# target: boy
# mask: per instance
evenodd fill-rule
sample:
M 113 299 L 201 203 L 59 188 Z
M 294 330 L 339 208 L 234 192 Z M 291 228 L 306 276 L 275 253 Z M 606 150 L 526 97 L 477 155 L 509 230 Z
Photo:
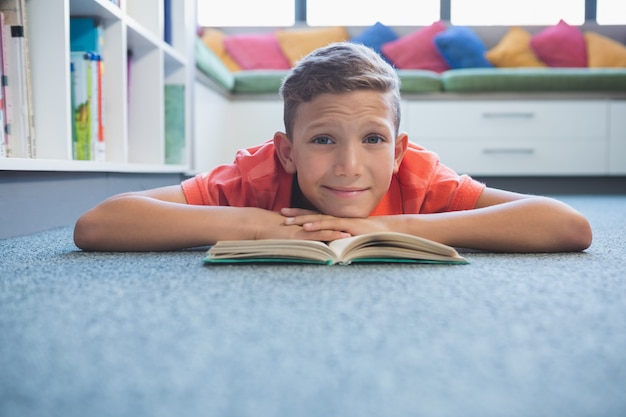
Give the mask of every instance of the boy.
M 489 188 L 465 175 L 460 175 L 440 164 L 436 155 L 410 143 L 406 134 L 398 132 L 400 117 L 399 81 L 394 70 L 369 48 L 351 43 L 338 43 L 321 48 L 304 58 L 284 80 L 281 92 L 284 102 L 285 132 L 277 132 L 271 141 L 238 153 L 235 162 L 185 181 L 180 185 L 114 196 L 83 215 L 76 223 L 74 237 L 76 245 L 85 250 L 128 251 L 167 250 L 208 245 L 220 240 L 278 238 L 310 239 L 328 241 L 369 232 L 387 230 L 414 234 L 453 246 L 492 251 L 536 252 L 581 251 L 591 244 L 591 229 L 586 219 L 570 207 L 553 199 L 525 195 Z

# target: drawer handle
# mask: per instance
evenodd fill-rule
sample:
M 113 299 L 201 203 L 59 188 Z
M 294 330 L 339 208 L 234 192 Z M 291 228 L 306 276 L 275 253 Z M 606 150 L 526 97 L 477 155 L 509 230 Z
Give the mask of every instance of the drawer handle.
M 497 154 L 503 155 L 507 154 L 512 155 L 531 155 L 535 153 L 535 149 L 531 148 L 485 148 L 482 153 L 489 155 L 499 155 Z
M 536 115 L 532 112 L 483 112 L 483 118 L 490 119 L 531 119 Z

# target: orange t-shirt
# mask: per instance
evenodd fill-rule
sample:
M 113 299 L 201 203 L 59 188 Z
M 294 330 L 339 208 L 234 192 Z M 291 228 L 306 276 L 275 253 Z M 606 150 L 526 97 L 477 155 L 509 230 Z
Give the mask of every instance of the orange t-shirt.
M 275 152 L 273 139 L 260 145 L 247 149 L 238 151 L 234 163 L 220 166 L 211 171 L 196 176 L 182 182 L 182 188 L 188 204 L 218 206 L 255 207 L 276 211 L 291 206 L 293 175 L 285 172 Z M 473 209 L 485 186 L 466 175 L 460 175 L 440 163 L 437 155 L 413 143 L 409 143 L 408 149 L 400 166 L 398 173 L 394 174 L 388 191 L 371 215 L 422 214 Z

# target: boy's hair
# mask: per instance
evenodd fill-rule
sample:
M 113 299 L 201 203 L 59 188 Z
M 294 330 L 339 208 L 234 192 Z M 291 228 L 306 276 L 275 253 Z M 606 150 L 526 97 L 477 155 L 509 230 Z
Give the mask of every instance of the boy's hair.
M 395 132 L 397 136 L 400 122 L 400 82 L 395 70 L 373 50 L 363 45 L 346 42 L 339 42 L 317 49 L 306 56 L 296 65 L 284 80 L 280 89 L 280 93 L 284 102 L 284 123 L 287 136 L 292 137 L 295 118 L 299 105 L 312 100 L 323 93 L 342 93 L 360 90 L 374 90 L 383 93 L 391 92 L 394 117 Z

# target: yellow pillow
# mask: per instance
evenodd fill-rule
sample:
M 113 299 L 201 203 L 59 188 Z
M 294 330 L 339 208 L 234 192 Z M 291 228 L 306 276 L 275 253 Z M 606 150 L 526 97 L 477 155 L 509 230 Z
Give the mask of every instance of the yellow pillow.
M 207 47 L 212 50 L 215 55 L 220 59 L 231 72 L 241 71 L 241 68 L 237 62 L 229 55 L 224 46 L 224 42 L 223 41 L 226 35 L 220 30 L 212 28 L 205 28 L 202 33 L 202 40 Z
M 293 66 L 302 58 L 314 50 L 327 45 L 331 43 L 349 40 L 349 35 L 347 31 L 344 27 L 333 27 L 331 28 L 314 28 L 294 29 L 277 31 L 276 36 L 283 52 Z
M 546 65 L 538 59 L 531 48 L 530 43 L 532 35 L 522 28 L 514 26 L 510 28 L 506 35 L 500 41 L 497 45 L 486 52 L 485 56 L 495 67 L 545 67 Z
M 588 67 L 626 67 L 626 46 L 608 37 L 592 32 L 585 32 L 584 35 L 587 47 Z

